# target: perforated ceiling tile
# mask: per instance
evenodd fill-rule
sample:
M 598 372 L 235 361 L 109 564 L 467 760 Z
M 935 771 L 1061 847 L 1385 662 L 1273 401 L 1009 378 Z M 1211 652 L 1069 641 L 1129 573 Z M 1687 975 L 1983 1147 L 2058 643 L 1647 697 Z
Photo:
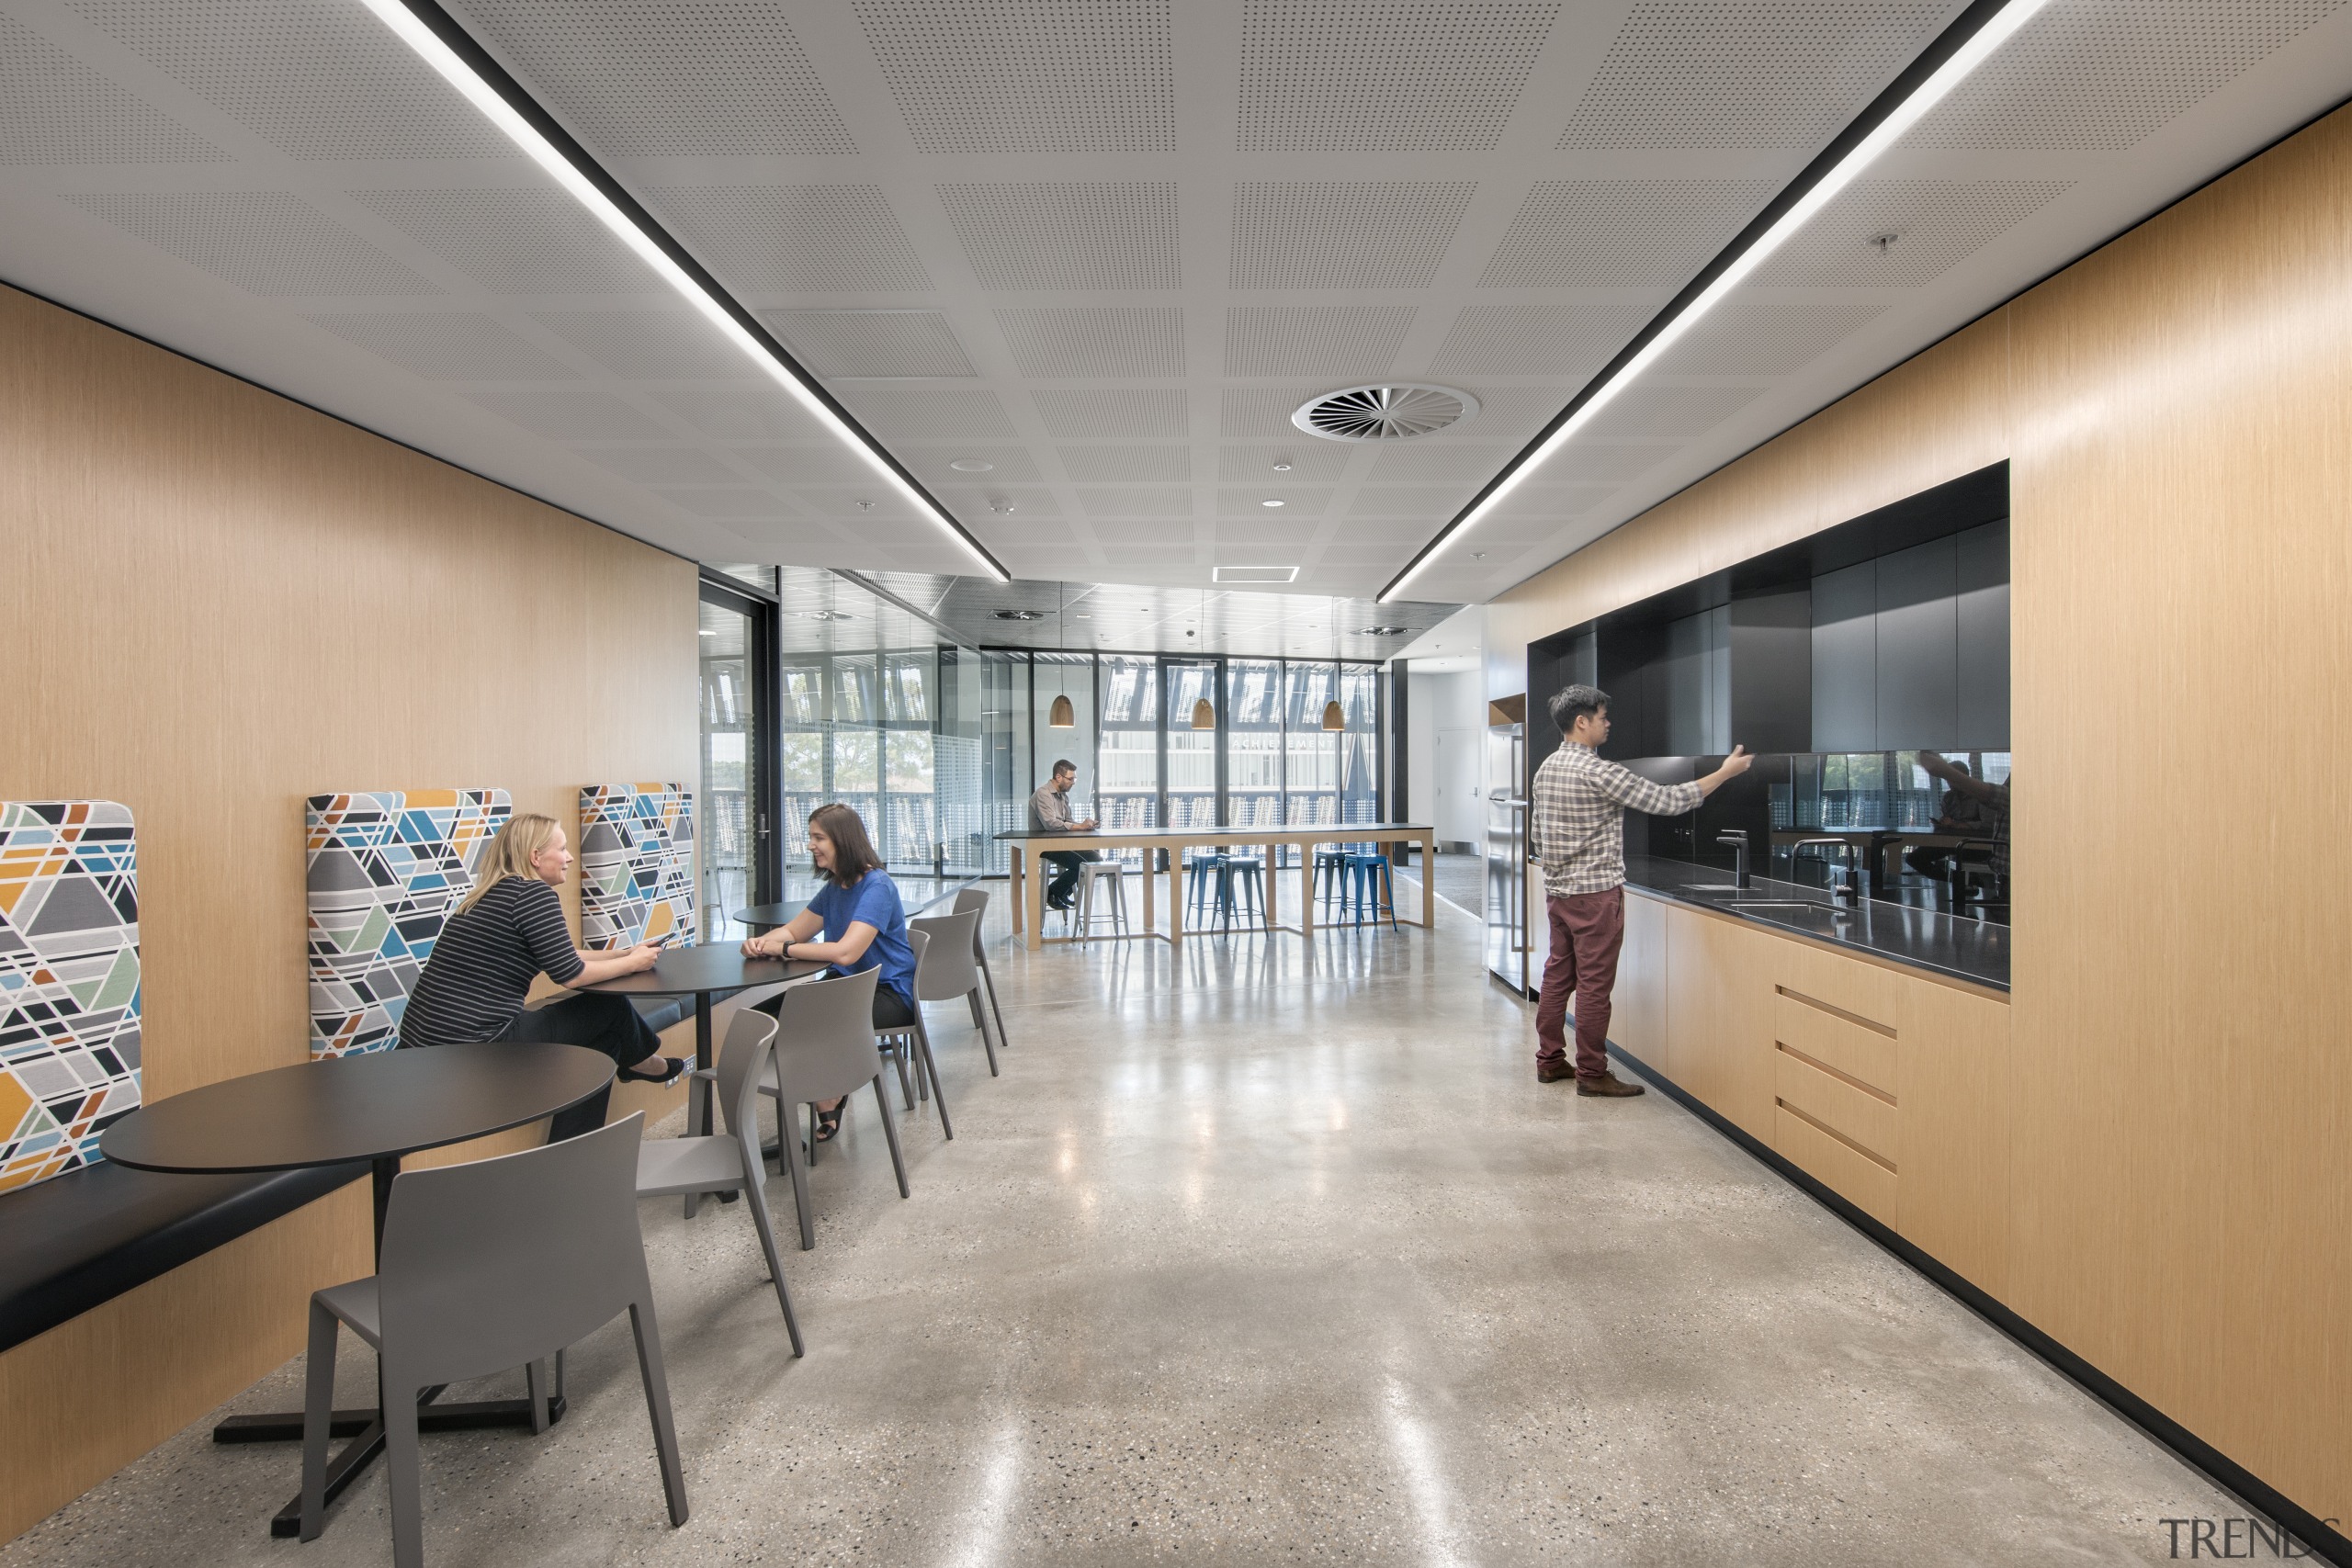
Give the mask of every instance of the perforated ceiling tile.
M 1337 389 L 1326 384 L 1284 389 L 1225 389 L 1220 395 L 1220 434 L 1227 437 L 1315 441 L 1304 435 L 1290 421 L 1294 411 L 1323 391 Z
M 1176 513 L 1185 521 L 1181 528 L 1171 528 L 1169 520 L 1144 522 L 1118 520 L 1094 522 L 1091 528 L 1098 541 L 1107 547 L 1147 547 L 1181 549 L 1188 554 L 1195 547 L 1189 523 L 1189 513 Z M 1106 515 L 1124 519 L 1125 513 L 1102 514 L 1090 510 L 1090 518 Z
M 1190 520 L 1194 513 L 1191 490 L 1179 486 L 1122 488 L 1080 488 L 1076 491 L 1080 506 L 1090 518 L 1159 518 Z M 1167 537 L 1165 530 L 1159 530 L 1159 537 Z
M 1732 6 L 1716 0 L 1640 0 L 1623 24 L 1556 144 L 1558 149 L 1820 149 L 1927 46 L 1961 6 L 1956 0 L 1757 0 Z
M 728 457 L 786 485 L 831 484 L 870 485 L 879 479 L 871 463 L 843 445 L 831 443 L 820 446 L 729 446 Z
M 1509 518 L 1555 520 L 1589 512 L 1600 500 L 1622 488 L 1622 481 L 1612 480 L 1566 482 L 1529 482 L 1517 487 L 1495 507 L 1492 515 L 1498 520 Z M 1487 525 L 1483 520 L 1478 526 L 1483 536 Z
M 1776 189 L 1768 182 L 1709 180 L 1582 180 L 1539 182 L 1526 197 L 1479 280 L 1483 288 L 1637 287 L 1678 289 L 1765 205 Z
M 1087 390 L 1083 389 L 1039 389 L 1030 394 L 1038 417 L 1049 435 L 1058 438 L 1113 437 L 1183 437 L 1191 432 L 1188 395 L 1181 389 Z
M 937 493 L 957 516 L 971 524 L 988 523 L 1001 519 L 1060 516 L 1062 511 L 1049 490 L 1035 486 L 965 485 L 940 488 Z
M 2059 0 L 2037 17 L 1909 135 L 1914 146 L 2046 151 L 2119 151 L 2133 145 L 2344 7 L 2347 0 Z
M 749 487 L 729 488 L 652 489 L 650 492 L 691 513 L 712 520 L 746 522 L 780 521 L 790 515 L 788 505 L 766 491 Z
M 52 165 L 226 162 L 228 155 L 124 88 L 48 42 L 15 17 L 0 14 L 0 164 Z
M 1171 152 L 1177 148 L 1169 0 L 999 0 L 981 6 L 964 0 L 853 0 L 853 9 L 918 150 L 925 153 Z
M 1536 477 L 1544 481 L 1600 480 L 1624 480 L 1647 473 L 1675 454 L 1675 445 L 1668 442 L 1612 442 L 1592 439 L 1581 433 L 1564 449 L 1543 465 Z
M 418 296 L 442 293 L 435 285 L 361 240 L 294 195 L 267 191 L 225 191 L 171 194 L 68 194 L 62 198 L 202 271 L 253 294 L 263 296 Z
M 1736 291 L 1705 317 L 1657 364 L 1660 376 L 1761 376 L 1784 374 L 1815 358 L 1890 308 L 1896 296 L 1873 290 L 1770 288 L 1750 284 Z
M 895 454 L 924 479 L 941 483 L 967 485 L 1038 482 L 1041 477 L 1035 457 L 1027 447 L 987 446 L 967 443 L 944 446 L 922 447 L 899 446 Z M 955 468 L 957 463 L 986 463 L 988 468 L 981 469 Z
M 1219 448 L 1218 479 L 1227 481 L 1296 483 L 1339 479 L 1358 450 L 1354 446 L 1327 442 L 1294 431 L 1291 442 L 1260 446 L 1227 446 Z M 1286 466 L 1278 472 L 1275 464 Z
M 1234 288 L 1358 288 L 1429 287 L 1445 259 L 1453 233 L 1476 188 L 1476 182 L 1246 182 L 1234 187 L 1229 284 Z
M 808 310 L 760 311 L 806 367 L 820 377 L 969 378 L 977 374 L 942 312 L 932 310 Z
M 673 444 L 656 446 L 597 448 L 577 448 L 581 457 L 635 483 L 649 486 L 670 485 L 714 486 L 739 489 L 745 484 L 744 476 L 699 447 Z
M 1480 411 L 1474 418 L 1414 444 L 1428 446 L 1502 442 L 1522 442 L 1557 412 L 1578 388 L 1565 381 L 1556 386 L 1498 387 L 1457 380 L 1480 400 Z
M 303 159 L 517 158 L 514 146 L 361 6 L 320 6 L 309 0 L 209 0 L 200 7 L 137 0 L 65 0 L 81 16 L 287 153 Z
M 1460 511 L 1478 487 L 1467 481 L 1443 485 L 1412 485 L 1392 484 L 1366 485 L 1359 491 L 1348 509 L 1349 515 L 1359 517 L 1420 517 L 1441 524 Z
M 648 416 L 602 388 L 581 384 L 536 386 L 474 389 L 464 394 L 469 400 L 526 430 L 551 437 L 584 440 L 656 438 L 671 434 Z
M 1432 375 L 1541 375 L 1579 380 L 1598 370 L 1649 320 L 1667 297 L 1591 294 L 1572 303 L 1535 305 L 1474 305 L 1464 308 L 1429 367 Z M 1566 392 L 1555 403 L 1567 400 Z
M 1272 525 L 1302 515 L 1318 515 L 1329 506 L 1334 491 L 1330 487 L 1287 484 L 1221 486 L 1217 493 L 1217 514 L 1230 518 L 1258 518 Z M 1271 499 L 1284 502 L 1280 508 L 1265 507 L 1264 502 Z
M 642 389 L 700 434 L 725 440 L 799 440 L 832 444 L 837 440 L 778 388 L 763 383 L 711 383 L 692 381 L 646 386 Z
M 781 186 L 656 186 L 644 193 L 662 221 L 731 288 L 746 291 L 929 291 L 933 285 L 879 186 L 869 185 L 795 185 Z
M 1476 479 L 1481 482 L 1494 476 L 1518 453 L 1518 447 L 1476 446 L 1432 446 L 1416 445 L 1383 449 L 1369 476 L 1373 483 L 1423 481 L 1443 479 Z
M 649 4 L 643 0 L 466 0 L 466 11 L 537 92 L 598 151 L 616 156 L 811 155 L 854 153 L 857 149 L 791 27 L 791 7 L 775 0 Z
M 981 287 L 992 289 L 1170 289 L 1182 287 L 1177 185 L 1172 182 L 1136 182 L 942 184 L 936 191 Z
M 1185 367 L 1182 309 L 1170 308 L 1131 308 L 999 310 L 993 313 L 1023 376 L 1034 378 L 1075 378 L 1091 377 L 1182 377 Z
M 486 315 L 476 313 L 426 314 L 404 312 L 311 313 L 308 319 L 327 331 L 419 375 L 443 381 L 569 381 L 580 379 L 579 373 Z
M 1753 387 L 1677 387 L 1636 384 L 1616 397 L 1595 416 L 1585 431 L 1595 437 L 1621 436 L 1659 438 L 1693 436 L 1706 432 L 1761 395 L 1763 389 Z
M 763 374 L 751 360 L 698 315 L 682 310 L 548 311 L 535 318 L 598 362 L 626 378 L 647 380 L 757 380 Z
M 962 439 L 1014 438 L 1017 433 L 995 393 L 983 390 L 886 390 L 865 388 L 849 388 L 842 390 L 843 399 L 871 428 L 886 439 Z
M 420 244 L 493 291 L 511 294 L 648 293 L 662 288 L 656 275 L 566 193 L 551 188 L 499 189 L 472 188 L 428 190 L 368 189 L 350 192 L 353 200 L 379 215 Z
M 1763 285 L 1905 287 L 1928 283 L 1996 236 L 2021 222 L 2071 187 L 2071 182 L 2012 180 L 1963 181 L 1919 180 L 1912 181 L 1859 181 L 1837 197 L 1756 272 L 1753 280 Z
M 1144 483 L 1157 481 L 1184 481 L 1192 479 L 1190 447 L 1180 446 L 1065 446 L 1058 449 L 1065 469 L 1073 480 L 1082 482 Z
M 1231 308 L 1226 313 L 1225 374 L 1237 377 L 1323 375 L 1344 378 L 1380 377 L 1390 370 L 1417 311 L 1412 306 L 1281 306 Z
M 1238 149 L 1244 152 L 1488 151 L 1498 144 L 1560 8 L 1541 0 L 1249 0 L 1244 8 Z

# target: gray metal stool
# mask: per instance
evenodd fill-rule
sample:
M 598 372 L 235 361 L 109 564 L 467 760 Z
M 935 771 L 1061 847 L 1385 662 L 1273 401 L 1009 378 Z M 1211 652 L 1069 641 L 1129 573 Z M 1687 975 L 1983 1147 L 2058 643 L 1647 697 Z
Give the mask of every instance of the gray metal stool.
M 1096 919 L 1095 901 L 1099 883 L 1109 879 L 1111 900 L 1102 914 L 1112 921 L 1114 933 L 1125 935 L 1128 931 L 1127 908 L 1125 898 L 1124 865 L 1114 859 L 1085 863 L 1080 869 L 1080 881 L 1069 920 L 1071 933 L 1082 941 L 1091 936 Z

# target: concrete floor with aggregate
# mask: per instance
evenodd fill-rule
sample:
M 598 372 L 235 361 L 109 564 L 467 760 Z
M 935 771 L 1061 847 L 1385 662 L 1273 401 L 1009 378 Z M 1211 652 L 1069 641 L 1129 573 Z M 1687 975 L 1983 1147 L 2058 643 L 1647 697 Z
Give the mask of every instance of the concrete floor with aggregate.
M 2245 1512 L 2177 1459 L 1665 1097 L 1598 1101 L 1533 1081 L 1530 1010 L 1482 978 L 1474 924 L 1442 908 L 1437 932 L 1341 931 L 1023 951 L 994 932 L 1011 1045 L 994 1080 L 960 1009 L 932 1009 L 956 1137 L 925 1113 L 907 1124 L 912 1200 L 899 1200 L 869 1100 L 817 1168 L 819 1247 L 784 1254 L 809 1355 L 793 1359 L 741 1207 L 641 1206 L 693 1513 L 668 1529 L 625 1318 L 574 1350 L 569 1416 L 542 1438 L 516 1429 L 426 1437 L 426 1555 L 435 1565 L 792 1563 L 941 1564 L 2134 1563 L 2165 1559 L 2165 1517 Z M 352 1490 L 316 1544 L 271 1540 L 266 1520 L 298 1480 L 292 1447 L 215 1448 L 206 1417 L 4 1549 L 0 1565 L 382 1564 L 390 1559 L 382 1466 Z M 298 1404 L 299 1359 L 220 1412 Z M 371 1372 L 346 1335 L 343 1398 L 356 1403 Z M 771 1179 L 787 1228 L 789 1185 Z

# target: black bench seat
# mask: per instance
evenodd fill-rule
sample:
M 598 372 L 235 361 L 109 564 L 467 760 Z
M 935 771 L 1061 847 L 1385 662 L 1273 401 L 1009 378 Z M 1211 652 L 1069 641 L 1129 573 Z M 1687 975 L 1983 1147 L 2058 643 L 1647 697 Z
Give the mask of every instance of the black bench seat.
M 367 1162 L 259 1175 L 179 1175 L 143 1171 L 103 1161 L 0 1196 L 0 1352 L 13 1348 L 68 1320 L 368 1174 Z

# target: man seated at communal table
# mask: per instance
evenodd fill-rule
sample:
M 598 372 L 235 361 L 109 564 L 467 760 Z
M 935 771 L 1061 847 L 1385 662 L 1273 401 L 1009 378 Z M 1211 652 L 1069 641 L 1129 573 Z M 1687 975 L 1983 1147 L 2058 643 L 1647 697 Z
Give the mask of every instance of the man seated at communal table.
M 824 885 L 799 915 L 785 927 L 744 941 L 744 954 L 822 962 L 835 976 L 880 968 L 871 1012 L 876 1032 L 913 1028 L 917 1017 L 913 991 L 915 965 L 901 896 L 874 849 L 859 814 L 842 804 L 820 807 L 808 820 L 811 860 Z M 829 1141 L 838 1133 L 845 1097 L 817 1105 L 816 1141 Z M 781 997 L 754 1005 L 773 1014 L 781 1013 Z
M 660 946 L 646 942 L 618 953 L 587 953 L 573 944 L 558 893 L 573 861 L 563 829 L 548 816 L 526 813 L 512 817 L 492 840 L 478 879 L 444 926 L 400 1021 L 398 1046 L 407 1048 L 479 1042 L 554 1043 L 583 1046 L 612 1057 L 624 1078 L 666 1085 L 687 1068 L 684 1061 L 658 1055 L 659 1037 L 624 996 L 590 993 L 576 994 L 531 1011 L 525 1005 L 531 984 L 542 972 L 558 986 L 589 985 L 655 967 Z M 610 1088 L 552 1118 L 548 1141 L 564 1140 L 604 1125 Z
M 1031 829 L 1035 833 L 1069 833 L 1091 831 L 1099 826 L 1095 818 L 1073 821 L 1067 798 L 1078 773 L 1073 762 L 1064 760 L 1054 762 L 1048 783 L 1034 793 L 1030 805 Z M 1058 872 L 1046 890 L 1045 900 L 1049 908 L 1067 911 L 1071 906 L 1073 892 L 1083 865 L 1100 859 L 1094 851 L 1047 852 L 1039 858 L 1056 865 Z

